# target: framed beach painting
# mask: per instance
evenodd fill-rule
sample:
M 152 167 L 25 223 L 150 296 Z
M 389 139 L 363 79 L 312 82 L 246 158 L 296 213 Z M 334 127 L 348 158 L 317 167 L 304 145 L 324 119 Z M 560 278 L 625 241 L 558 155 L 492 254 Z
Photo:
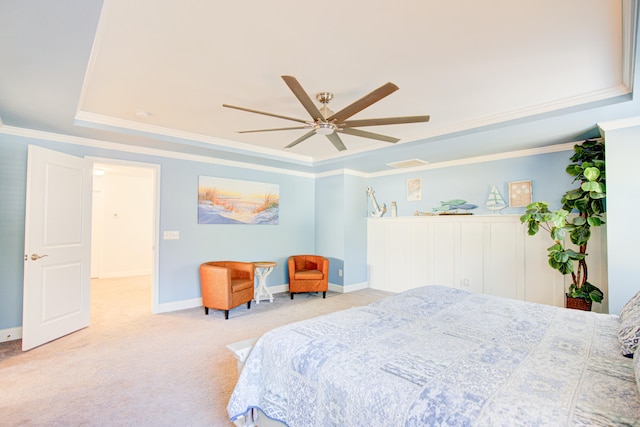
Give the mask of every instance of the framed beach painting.
M 532 192 L 531 181 L 530 180 L 526 181 L 509 182 L 509 207 L 525 207 L 531 203 L 532 203 Z
M 279 185 L 275 184 L 204 176 L 200 176 L 198 184 L 198 224 L 268 224 L 273 225 L 279 223 Z

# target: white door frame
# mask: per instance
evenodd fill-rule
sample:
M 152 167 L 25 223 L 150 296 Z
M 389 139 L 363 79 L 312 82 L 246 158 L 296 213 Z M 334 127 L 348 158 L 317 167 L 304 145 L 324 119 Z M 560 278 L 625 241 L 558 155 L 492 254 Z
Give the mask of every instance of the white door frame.
M 151 294 L 152 304 L 152 313 L 159 313 L 159 288 L 158 284 L 159 266 L 159 258 L 158 254 L 160 233 L 160 223 L 159 219 L 160 205 L 160 175 L 161 169 L 159 164 L 148 163 L 115 159 L 111 158 L 93 157 L 86 157 L 94 163 L 109 164 L 131 167 L 150 169 L 154 171 L 153 178 L 154 195 L 153 202 L 153 223 L 152 227 L 153 233 L 152 264 L 152 290 Z

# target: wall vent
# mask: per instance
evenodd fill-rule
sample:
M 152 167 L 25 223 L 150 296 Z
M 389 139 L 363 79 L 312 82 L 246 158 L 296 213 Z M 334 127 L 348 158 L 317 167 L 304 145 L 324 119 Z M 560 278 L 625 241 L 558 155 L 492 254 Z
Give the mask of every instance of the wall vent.
M 423 166 L 428 164 L 429 162 L 418 159 L 411 159 L 407 160 L 389 163 L 385 164 L 390 167 L 397 168 L 411 168 Z

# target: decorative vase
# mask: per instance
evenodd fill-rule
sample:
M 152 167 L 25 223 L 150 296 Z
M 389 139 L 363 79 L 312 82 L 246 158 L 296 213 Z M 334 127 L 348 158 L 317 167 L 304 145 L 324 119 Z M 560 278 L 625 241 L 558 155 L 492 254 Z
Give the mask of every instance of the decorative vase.
M 575 298 L 565 295 L 565 307 L 571 309 L 576 309 L 586 311 L 591 311 L 592 307 L 592 301 L 587 301 L 581 298 Z

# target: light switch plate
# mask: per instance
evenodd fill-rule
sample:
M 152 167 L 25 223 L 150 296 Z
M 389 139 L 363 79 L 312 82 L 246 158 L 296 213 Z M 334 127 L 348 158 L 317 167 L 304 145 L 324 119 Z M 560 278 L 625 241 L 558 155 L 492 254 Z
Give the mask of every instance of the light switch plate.
M 166 240 L 175 240 L 179 239 L 179 231 L 164 231 L 163 236 L 165 241 Z

